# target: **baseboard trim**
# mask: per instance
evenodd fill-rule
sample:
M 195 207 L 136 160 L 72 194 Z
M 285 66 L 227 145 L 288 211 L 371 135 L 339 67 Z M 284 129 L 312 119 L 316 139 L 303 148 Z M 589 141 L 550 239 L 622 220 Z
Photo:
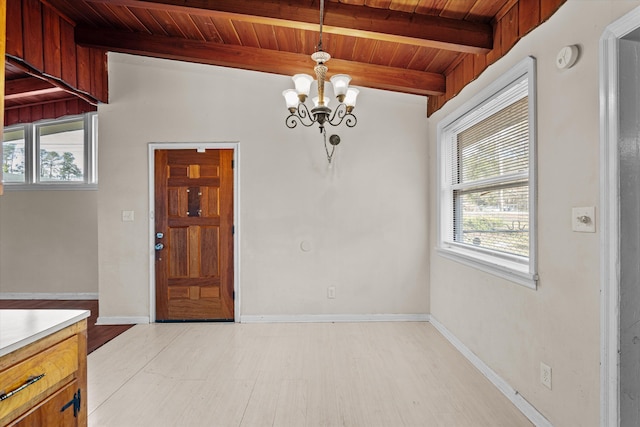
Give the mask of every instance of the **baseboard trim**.
M 441 323 L 431 315 L 430 318 L 430 323 L 491 382 L 501 392 L 536 426 L 541 427 L 553 427 L 551 423 L 532 405 L 523 397 L 501 377 L 487 365 Z
M 240 323 L 328 323 L 353 322 L 429 322 L 429 314 L 329 314 L 323 314 L 319 315 L 240 315 Z
M 148 316 L 141 316 L 121 317 L 99 316 L 96 321 L 96 325 L 115 325 L 138 324 L 149 324 L 150 320 Z
M 13 300 L 40 300 L 38 299 L 47 300 L 96 300 L 100 297 L 98 293 L 22 293 L 0 292 L 0 299 Z

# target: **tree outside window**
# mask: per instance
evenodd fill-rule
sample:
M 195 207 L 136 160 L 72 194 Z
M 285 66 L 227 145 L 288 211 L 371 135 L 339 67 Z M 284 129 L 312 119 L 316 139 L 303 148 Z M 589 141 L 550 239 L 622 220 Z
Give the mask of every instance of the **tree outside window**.
M 81 186 L 95 188 L 96 178 L 95 168 L 96 162 L 96 141 L 97 117 L 94 112 L 80 116 L 68 117 L 56 120 L 13 126 L 5 129 L 3 136 L 3 182 L 8 184 L 7 188 L 19 189 L 25 186 L 47 189 L 61 189 Z

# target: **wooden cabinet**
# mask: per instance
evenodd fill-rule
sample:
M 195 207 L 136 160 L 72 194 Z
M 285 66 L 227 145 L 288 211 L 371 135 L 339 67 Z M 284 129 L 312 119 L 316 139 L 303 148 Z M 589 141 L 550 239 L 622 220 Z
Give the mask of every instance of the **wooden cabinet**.
M 0 357 L 0 426 L 38 427 L 43 426 L 54 427 L 87 426 L 86 383 L 87 328 L 85 318 L 36 340 Z
M 75 380 L 51 396 L 14 422 L 9 425 L 13 427 L 32 427 L 55 426 L 74 427 L 81 426 L 80 422 L 79 411 L 76 406 L 76 402 L 81 402 L 78 397 L 82 390 L 78 385 L 78 382 Z

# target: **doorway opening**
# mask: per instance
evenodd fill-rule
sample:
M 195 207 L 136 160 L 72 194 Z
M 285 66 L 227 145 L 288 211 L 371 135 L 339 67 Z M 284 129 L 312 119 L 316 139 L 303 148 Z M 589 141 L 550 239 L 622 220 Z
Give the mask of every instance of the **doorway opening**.
M 640 269 L 637 264 L 640 257 L 640 152 L 640 107 L 637 101 L 640 97 L 640 8 L 637 8 L 608 26 L 600 40 L 600 105 L 601 127 L 600 134 L 601 148 L 600 165 L 601 299 L 601 426 L 640 425 L 640 323 L 640 290 L 637 285 L 640 280 Z

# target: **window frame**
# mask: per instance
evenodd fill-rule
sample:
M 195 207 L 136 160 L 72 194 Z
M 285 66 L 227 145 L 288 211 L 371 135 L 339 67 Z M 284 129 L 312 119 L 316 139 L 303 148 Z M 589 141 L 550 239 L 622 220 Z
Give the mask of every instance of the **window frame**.
M 532 57 L 527 57 L 521 61 L 468 101 L 441 120 L 437 126 L 437 243 L 436 252 L 444 257 L 498 276 L 536 290 L 538 281 L 537 266 L 537 211 L 536 206 L 537 192 L 536 169 L 536 60 Z M 499 102 L 499 98 L 524 79 L 527 79 L 529 130 L 528 200 L 529 208 L 529 257 L 521 257 L 455 242 L 453 238 L 454 210 L 453 186 L 448 184 L 454 168 L 448 157 L 450 138 L 464 128 L 468 128 L 503 108 L 517 101 L 517 97 L 511 97 L 509 103 Z
M 90 112 L 79 115 L 67 116 L 61 118 L 42 120 L 37 122 L 6 126 L 5 133 L 21 129 L 24 131 L 25 151 L 25 163 L 24 167 L 25 177 L 25 182 L 3 182 L 4 189 L 11 191 L 38 190 L 97 190 L 97 135 L 98 117 L 96 112 Z M 40 181 L 40 163 L 39 154 L 40 148 L 39 129 L 51 125 L 77 121 L 83 120 L 84 132 L 84 177 L 83 181 L 58 181 L 46 182 Z

